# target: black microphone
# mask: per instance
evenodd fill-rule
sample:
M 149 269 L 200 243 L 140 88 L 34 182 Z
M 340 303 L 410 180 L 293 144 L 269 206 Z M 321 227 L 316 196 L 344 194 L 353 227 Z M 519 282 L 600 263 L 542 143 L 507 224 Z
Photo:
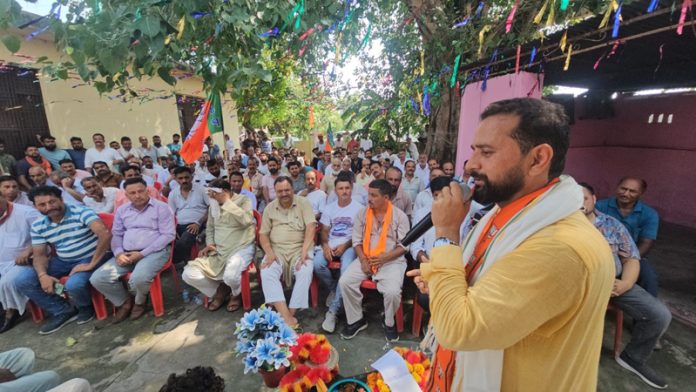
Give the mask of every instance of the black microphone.
M 433 227 L 433 221 L 432 223 L 431 213 L 429 213 L 425 216 L 408 231 L 404 237 L 400 242 L 401 247 L 407 247 L 416 240 L 426 233 L 429 229 Z M 473 196 L 471 189 L 467 185 L 467 184 L 463 182 L 459 184 L 461 188 L 465 201 L 469 201 Z

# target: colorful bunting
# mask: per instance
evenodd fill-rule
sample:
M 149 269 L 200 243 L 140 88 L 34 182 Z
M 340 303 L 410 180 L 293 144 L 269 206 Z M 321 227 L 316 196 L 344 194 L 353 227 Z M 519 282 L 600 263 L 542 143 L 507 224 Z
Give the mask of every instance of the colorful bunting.
M 529 63 L 528 67 L 531 67 L 534 61 L 535 56 L 537 51 L 536 47 L 533 47 L 531 54 Z
M 563 35 L 560 41 L 560 43 L 559 45 L 562 52 L 565 52 L 565 49 L 567 41 L 567 30 L 566 30 Z
M 212 15 L 211 13 L 198 11 L 194 11 L 189 14 L 195 19 L 200 19 L 204 17 Z
M 663 50 L 664 44 L 661 44 L 659 48 L 659 59 L 658 64 L 654 71 L 654 76 L 655 76 L 661 66 L 661 65 L 663 58 Z
M 467 25 L 470 20 L 469 16 L 462 21 L 455 24 L 452 28 L 454 29 L 462 27 L 466 25 Z
M 178 32 L 176 36 L 177 40 L 179 40 L 182 38 L 185 28 L 185 16 L 184 17 L 183 15 L 177 24 L 177 28 Z
M 309 108 L 308 119 L 308 124 L 310 129 L 312 129 L 314 126 L 315 121 L 314 112 L 314 106 L 310 106 Z
M 372 29 L 372 25 L 371 22 L 368 26 L 368 28 L 365 36 L 361 42 L 360 46 L 358 47 L 358 51 L 362 50 L 367 44 L 368 43 L 371 36 Z
M 678 26 L 676 31 L 678 35 L 682 35 L 687 11 L 691 9 L 692 5 L 692 4 L 691 0 L 684 0 L 682 5 L 680 17 L 679 19 Z
M 457 78 L 457 74 L 460 62 L 461 54 L 460 54 L 456 56 L 453 68 L 452 75 L 450 82 L 450 88 L 454 87 Z
M 615 13 L 614 18 L 614 22 L 612 34 L 612 38 L 616 38 L 618 37 L 621 18 L 621 13 L 623 2 L 624 1 L 621 1 L 616 12 Z M 689 0 L 684 0 L 687 1 Z
M 566 11 L 568 7 L 569 3 L 569 0 L 561 0 L 560 8 L 562 11 Z
M 422 49 L 420 52 L 420 68 L 419 73 L 422 77 L 424 75 L 425 71 L 424 52 Z
M 509 33 L 510 32 L 513 22 L 514 17 L 520 0 L 515 0 L 515 2 L 512 8 L 506 21 L 505 33 Z
M 659 4 L 659 0 L 651 0 L 651 1 L 647 10 L 648 13 L 653 13 Z
M 423 113 L 427 116 L 429 116 L 431 112 L 429 94 L 427 84 L 425 84 L 423 90 L 423 105 L 422 103 L 423 109 Z
M 568 52 L 567 55 L 563 69 L 563 71 L 567 71 L 569 68 L 570 60 L 572 52 L 572 46 L 571 44 L 568 48 Z
M 274 37 L 278 35 L 279 34 L 279 30 L 276 26 L 272 29 L 267 31 L 267 32 L 259 34 L 260 37 Z
M 299 38 L 300 41 L 303 41 L 310 35 L 315 31 L 315 28 L 310 28 L 302 34 Z
M 540 24 L 544 14 L 548 5 L 548 1 L 550 0 L 545 0 L 545 1 L 541 8 L 535 17 L 534 16 L 533 23 L 536 24 Z
M 491 25 L 487 25 L 483 27 L 479 33 L 479 45 L 477 53 L 478 53 L 478 57 L 481 57 L 484 39 L 486 32 L 487 32 L 491 29 Z
M 550 27 L 554 24 L 555 20 L 555 8 L 556 0 L 552 0 L 549 13 L 546 22 L 546 27 Z
M 475 17 L 477 18 L 481 16 L 481 13 L 484 7 L 484 2 L 482 1 L 480 1 L 478 6 L 475 12 Z

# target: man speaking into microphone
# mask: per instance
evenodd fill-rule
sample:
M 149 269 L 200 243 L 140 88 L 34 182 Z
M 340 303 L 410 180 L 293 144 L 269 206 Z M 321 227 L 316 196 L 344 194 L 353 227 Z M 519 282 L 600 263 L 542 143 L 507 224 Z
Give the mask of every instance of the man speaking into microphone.
M 433 365 L 427 391 L 596 391 L 598 367 L 606 308 L 612 288 L 615 270 L 609 246 L 580 210 L 584 199 L 581 189 L 571 177 L 561 176 L 569 143 L 569 123 L 562 106 L 541 100 L 524 98 L 495 102 L 485 109 L 473 141 L 473 153 L 466 166 L 475 180 L 474 200 L 482 204 L 495 203 L 495 207 L 481 219 L 461 243 L 459 229 L 470 207 L 459 186 L 445 187 L 433 203 L 432 216 L 436 238 L 430 262 L 409 273 L 423 292 L 429 290 L 432 324 L 436 343 Z

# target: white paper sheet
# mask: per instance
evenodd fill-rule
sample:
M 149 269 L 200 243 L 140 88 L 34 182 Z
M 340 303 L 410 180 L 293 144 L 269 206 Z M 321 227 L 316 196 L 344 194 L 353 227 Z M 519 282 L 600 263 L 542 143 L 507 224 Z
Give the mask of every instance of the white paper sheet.
M 390 350 L 371 365 L 375 370 L 379 371 L 386 384 L 387 384 L 392 391 L 407 392 L 420 392 L 422 391 L 409 372 L 405 361 L 396 351 Z

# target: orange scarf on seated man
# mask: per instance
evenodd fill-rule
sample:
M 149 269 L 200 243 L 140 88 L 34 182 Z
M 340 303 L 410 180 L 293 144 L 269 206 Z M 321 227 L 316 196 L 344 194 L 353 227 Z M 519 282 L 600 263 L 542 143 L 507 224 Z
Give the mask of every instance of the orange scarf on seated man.
M 392 203 L 387 200 L 387 208 L 381 230 L 379 240 L 375 248 L 370 249 L 372 228 L 374 217 L 374 212 L 372 208 L 368 208 L 366 212 L 365 229 L 362 247 L 364 253 L 366 257 L 376 256 L 386 252 L 386 244 L 388 231 L 392 217 Z M 379 267 L 375 266 L 371 266 L 372 272 L 375 275 L 378 271 Z
M 42 162 L 38 162 L 36 161 L 32 158 L 28 156 L 24 157 L 28 163 L 33 167 L 38 166 L 42 167 L 46 172 L 49 176 L 52 172 L 52 167 L 50 163 L 47 159 L 42 159 Z

